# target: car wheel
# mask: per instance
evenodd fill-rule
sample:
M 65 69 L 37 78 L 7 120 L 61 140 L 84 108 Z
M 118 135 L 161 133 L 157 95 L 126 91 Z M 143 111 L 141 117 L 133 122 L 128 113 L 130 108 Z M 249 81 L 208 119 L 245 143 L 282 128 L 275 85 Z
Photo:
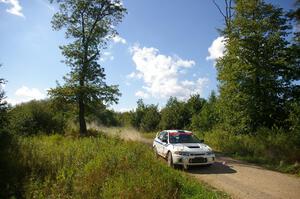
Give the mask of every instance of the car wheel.
M 155 158 L 159 158 L 159 155 L 157 151 L 156 147 L 153 147 L 153 151 L 154 151 Z
M 172 153 L 170 152 L 168 152 L 167 161 L 168 159 L 168 166 L 173 168 L 174 166 L 172 157 Z

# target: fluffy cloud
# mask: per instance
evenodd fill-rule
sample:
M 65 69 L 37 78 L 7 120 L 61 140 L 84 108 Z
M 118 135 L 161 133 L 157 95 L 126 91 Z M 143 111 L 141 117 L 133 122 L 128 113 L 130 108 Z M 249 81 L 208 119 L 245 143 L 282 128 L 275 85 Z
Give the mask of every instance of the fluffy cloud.
M 210 47 L 208 48 L 209 56 L 206 57 L 206 60 L 214 60 L 214 61 L 219 58 L 223 56 L 224 55 L 225 45 L 224 37 L 222 36 L 217 38 L 212 42 L 212 43 Z
M 115 35 L 112 39 L 114 43 L 118 43 L 125 44 L 128 42 L 126 40 L 118 35 Z
M 25 86 L 23 86 L 16 90 L 15 95 L 13 98 L 7 98 L 6 101 L 11 104 L 14 105 L 24 102 L 26 102 L 32 100 L 40 100 L 45 98 L 46 96 L 46 94 L 45 93 L 40 91 L 39 89 L 35 88 L 29 88 Z
M 7 12 L 17 16 L 24 17 L 25 17 L 23 13 L 22 12 L 22 8 L 18 0 L 0 0 L 0 4 L 1 3 L 9 4 L 11 7 L 5 10 L 7 11 Z
M 151 96 L 157 98 L 167 98 L 171 96 L 177 97 L 180 99 L 184 99 L 188 98 L 191 94 L 200 93 L 200 95 L 208 82 L 208 78 L 200 78 L 195 81 L 184 80 L 180 80 L 181 70 L 189 68 L 195 65 L 195 62 L 192 60 L 185 60 L 177 56 L 169 56 L 160 54 L 158 49 L 151 47 L 152 48 L 142 47 L 142 48 L 137 45 L 131 48 L 132 58 L 134 63 L 136 67 L 136 71 L 128 75 L 128 77 L 136 77 L 142 79 L 146 85 L 142 87 L 144 91 L 138 91 L 135 96 L 143 97 L 147 97 Z

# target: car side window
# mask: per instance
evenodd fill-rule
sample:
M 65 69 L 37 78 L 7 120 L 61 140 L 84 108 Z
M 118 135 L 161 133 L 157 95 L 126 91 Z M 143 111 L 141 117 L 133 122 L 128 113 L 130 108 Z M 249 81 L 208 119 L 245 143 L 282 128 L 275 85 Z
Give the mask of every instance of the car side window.
M 168 140 L 168 133 L 166 133 L 163 135 L 163 139 L 161 140 Z
M 166 134 L 167 133 L 163 131 L 163 132 L 160 133 L 158 137 L 159 140 L 163 140 L 163 139 Z

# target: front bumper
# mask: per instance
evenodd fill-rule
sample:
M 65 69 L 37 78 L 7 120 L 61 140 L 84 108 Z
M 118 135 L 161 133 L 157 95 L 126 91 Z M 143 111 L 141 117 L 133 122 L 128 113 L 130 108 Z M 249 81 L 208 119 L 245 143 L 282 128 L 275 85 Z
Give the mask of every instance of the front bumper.
M 213 164 L 215 161 L 215 155 L 210 155 L 192 156 L 185 156 L 181 155 L 173 154 L 173 164 L 182 165 L 201 165 L 206 165 Z

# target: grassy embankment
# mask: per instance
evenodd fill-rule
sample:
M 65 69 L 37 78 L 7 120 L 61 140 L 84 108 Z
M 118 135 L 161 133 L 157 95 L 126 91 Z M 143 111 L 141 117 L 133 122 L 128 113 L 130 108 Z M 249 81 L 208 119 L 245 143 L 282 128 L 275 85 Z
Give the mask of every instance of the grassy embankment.
M 21 137 L 17 139 L 18 151 L 18 155 L 13 158 L 18 159 L 19 171 L 23 171 L 22 186 L 21 195 L 26 198 L 229 198 L 229 196 L 210 187 L 204 184 L 200 184 L 194 180 L 189 178 L 184 173 L 169 168 L 161 162 L 156 160 L 149 147 L 137 142 L 131 141 L 124 141 L 120 139 L 103 136 L 82 138 L 69 138 L 58 135 L 48 136 Z

